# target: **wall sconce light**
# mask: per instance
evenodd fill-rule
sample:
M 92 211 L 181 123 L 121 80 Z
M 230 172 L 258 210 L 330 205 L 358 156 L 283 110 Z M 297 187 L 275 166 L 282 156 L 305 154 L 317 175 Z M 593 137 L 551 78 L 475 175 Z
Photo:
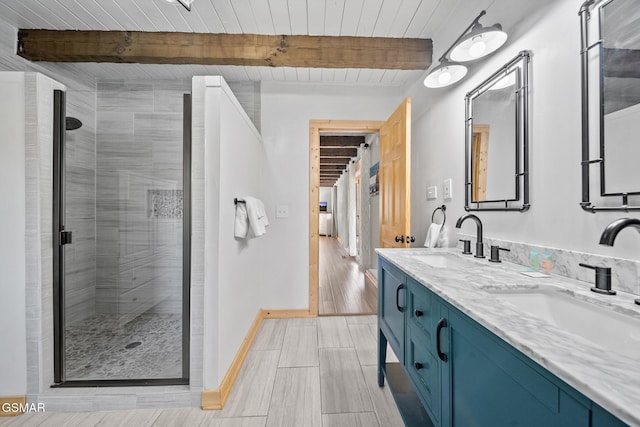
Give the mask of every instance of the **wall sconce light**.
M 448 86 L 457 82 L 463 78 L 467 72 L 467 67 L 458 62 L 463 62 L 472 61 L 488 55 L 502 46 L 507 40 L 507 33 L 503 31 L 499 23 L 489 27 L 484 27 L 479 23 L 479 19 L 487 13 L 483 10 L 439 59 L 440 64 L 431 71 L 424 80 L 424 86 L 432 88 L 438 88 Z
M 430 72 L 424 81 L 424 85 L 431 88 L 438 88 L 447 86 L 455 83 L 463 78 L 467 73 L 467 67 L 461 64 L 451 62 L 445 58 L 440 58 L 440 64 Z

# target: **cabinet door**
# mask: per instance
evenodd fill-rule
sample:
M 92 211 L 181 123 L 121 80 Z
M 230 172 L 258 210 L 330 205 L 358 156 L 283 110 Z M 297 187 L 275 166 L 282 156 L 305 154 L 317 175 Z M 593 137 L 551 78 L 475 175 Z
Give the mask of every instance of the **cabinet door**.
M 591 427 L 627 427 L 628 425 L 622 421 L 615 417 L 605 410 L 598 405 L 594 403 L 592 410 L 592 422 Z
M 449 366 L 448 379 L 451 389 L 449 407 L 452 426 L 478 427 L 485 426 L 500 426 L 537 427 L 541 426 L 552 427 L 589 426 L 589 408 L 583 405 L 540 373 L 522 356 L 518 356 L 514 349 L 510 349 L 491 334 L 467 318 L 449 309 Z
M 380 258 L 378 273 L 378 312 L 379 326 L 399 360 L 404 361 L 404 311 L 406 292 L 405 276 L 400 271 Z

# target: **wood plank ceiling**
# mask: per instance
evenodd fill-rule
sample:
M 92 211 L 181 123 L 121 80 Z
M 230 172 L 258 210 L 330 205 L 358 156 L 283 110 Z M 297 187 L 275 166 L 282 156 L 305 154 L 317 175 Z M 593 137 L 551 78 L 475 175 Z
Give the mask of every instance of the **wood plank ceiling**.
M 327 136 L 321 135 L 320 140 L 320 185 L 324 187 L 330 187 L 334 185 L 340 177 L 346 170 L 351 160 L 357 156 L 357 149 L 361 144 L 365 143 L 365 136 Z
M 17 29 L 88 30 L 179 32 L 244 34 L 334 36 L 405 38 L 431 38 L 433 34 L 441 30 L 448 32 L 447 23 L 454 19 L 464 19 L 476 13 L 477 5 L 469 0 L 259 0 L 242 1 L 222 0 L 194 0 L 191 12 L 162 0 L 23 0 L 0 2 L 0 18 Z M 64 66 L 72 72 L 84 73 L 99 79 L 127 78 L 154 79 L 184 79 L 196 75 L 222 75 L 227 81 L 290 81 L 321 82 L 397 86 L 417 81 L 425 70 L 245 66 L 217 65 L 172 65 L 81 63 L 71 63 Z

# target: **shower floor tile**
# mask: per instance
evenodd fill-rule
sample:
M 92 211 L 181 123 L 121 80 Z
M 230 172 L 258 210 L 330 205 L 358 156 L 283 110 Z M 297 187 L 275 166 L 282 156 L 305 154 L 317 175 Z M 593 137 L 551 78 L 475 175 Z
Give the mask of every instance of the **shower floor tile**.
M 177 314 L 160 314 L 122 315 L 100 314 L 66 328 L 65 368 L 67 380 L 79 380 L 177 378 L 182 377 L 182 317 Z

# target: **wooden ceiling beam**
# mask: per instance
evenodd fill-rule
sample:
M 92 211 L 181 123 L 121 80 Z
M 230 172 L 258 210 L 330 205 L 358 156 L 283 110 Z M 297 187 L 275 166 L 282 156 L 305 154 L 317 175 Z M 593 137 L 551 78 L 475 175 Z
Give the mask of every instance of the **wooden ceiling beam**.
M 358 147 L 365 142 L 365 136 L 320 136 L 320 147 Z
M 331 165 L 321 164 L 320 167 L 320 171 L 343 171 L 346 169 L 346 165 Z
M 353 68 L 423 70 L 431 66 L 432 44 L 431 39 L 328 36 L 234 34 L 121 31 L 85 31 L 20 29 L 18 33 L 18 55 L 32 61 L 67 62 L 94 62 L 160 64 L 184 64 L 332 68 Z
M 346 147 L 342 148 L 330 148 L 320 147 L 320 157 L 355 157 L 357 154 L 357 149 L 353 148 Z
M 351 159 L 350 157 L 321 157 L 320 159 L 320 163 L 321 165 L 326 164 L 333 164 L 346 165 L 350 163 Z

